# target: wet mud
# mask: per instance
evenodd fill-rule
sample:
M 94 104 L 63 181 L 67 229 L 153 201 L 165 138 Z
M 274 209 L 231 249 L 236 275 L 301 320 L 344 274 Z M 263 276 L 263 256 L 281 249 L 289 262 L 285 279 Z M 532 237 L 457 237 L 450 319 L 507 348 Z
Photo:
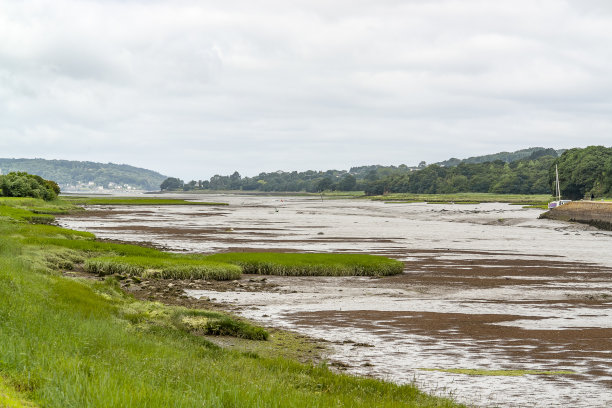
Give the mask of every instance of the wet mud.
M 65 217 L 60 221 L 64 226 L 91 231 L 106 239 L 146 242 L 179 251 L 207 253 L 226 251 L 300 251 L 361 252 L 385 255 L 404 261 L 404 274 L 382 278 L 356 277 L 268 277 L 246 276 L 234 282 L 170 281 L 123 282 L 125 288 L 139 298 L 194 307 L 216 307 L 231 310 L 264 325 L 289 329 L 334 343 L 331 357 L 339 370 L 403 383 L 414 381 L 427 391 L 455 397 L 459 401 L 485 407 L 612 407 L 612 252 L 610 248 L 612 235 L 587 226 L 537 219 L 541 211 L 502 204 L 462 205 L 393 204 L 339 200 L 322 202 L 313 199 L 227 196 L 218 200 L 231 202 L 222 212 L 211 207 L 209 216 L 191 208 L 140 208 L 131 213 L 123 207 L 90 211 L 91 216 Z M 471 376 L 423 369 L 545 370 L 563 374 L 510 376 Z

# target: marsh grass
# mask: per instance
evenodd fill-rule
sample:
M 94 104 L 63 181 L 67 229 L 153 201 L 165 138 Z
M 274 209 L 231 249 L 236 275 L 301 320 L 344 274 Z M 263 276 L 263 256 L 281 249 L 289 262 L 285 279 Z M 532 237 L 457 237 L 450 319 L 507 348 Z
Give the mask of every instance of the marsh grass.
M 403 272 L 403 263 L 399 261 L 380 256 L 359 254 L 294 253 L 223 253 L 209 256 L 205 259 L 221 262 L 234 264 L 240 266 L 244 273 L 253 274 L 291 276 L 385 276 L 399 274 Z
M 183 257 L 153 258 L 141 256 L 124 256 L 120 257 L 105 257 L 93 258 L 86 261 L 84 266 L 86 271 L 103 276 L 114 274 L 137 276 L 148 278 L 179 279 L 203 279 L 226 280 L 239 279 L 242 271 L 240 267 L 226 263 Z

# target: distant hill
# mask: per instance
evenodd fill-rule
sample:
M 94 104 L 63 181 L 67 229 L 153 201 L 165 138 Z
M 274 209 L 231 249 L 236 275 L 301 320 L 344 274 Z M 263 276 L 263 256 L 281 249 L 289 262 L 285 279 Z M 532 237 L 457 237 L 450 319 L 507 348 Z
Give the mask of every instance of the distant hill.
M 58 183 L 63 191 L 112 189 L 135 190 L 158 190 L 161 182 L 167 177 L 157 172 L 124 164 L 102 163 L 83 161 L 34 159 L 12 159 L 0 158 L 0 174 L 6 174 L 13 171 L 23 171 L 41 176 L 45 179 L 52 180 Z
M 435 164 L 445 167 L 449 167 L 456 166 L 461 163 L 475 164 L 489 162 L 493 162 L 497 160 L 500 160 L 504 162 L 509 163 L 527 158 L 531 156 L 535 158 L 547 155 L 552 155 L 554 158 L 560 155 L 565 151 L 564 149 L 558 150 L 540 147 L 530 147 L 532 148 L 523 149 L 513 152 L 501 152 L 487 155 L 470 157 L 466 159 L 462 159 L 452 158 Z

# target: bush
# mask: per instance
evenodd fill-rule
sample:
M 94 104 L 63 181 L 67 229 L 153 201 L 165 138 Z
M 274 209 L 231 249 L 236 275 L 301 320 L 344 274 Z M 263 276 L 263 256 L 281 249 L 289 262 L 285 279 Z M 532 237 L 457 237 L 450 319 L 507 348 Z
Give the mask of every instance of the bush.
M 29 197 L 43 199 L 49 201 L 56 199 L 60 191 L 59 186 L 53 181 L 46 180 L 39 176 L 29 174 L 25 172 L 12 172 L 8 174 L 0 177 L 0 191 L 2 196 L 9 197 Z

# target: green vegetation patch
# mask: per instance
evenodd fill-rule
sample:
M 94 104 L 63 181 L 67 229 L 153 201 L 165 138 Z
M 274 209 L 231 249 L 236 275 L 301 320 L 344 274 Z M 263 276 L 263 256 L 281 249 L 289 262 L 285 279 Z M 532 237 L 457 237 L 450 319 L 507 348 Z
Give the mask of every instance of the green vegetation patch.
M 190 331 L 205 335 L 222 336 L 229 336 L 243 339 L 254 340 L 267 340 L 270 334 L 264 329 L 244 321 L 241 321 L 220 313 L 197 310 L 187 310 L 180 315 L 179 325 Z
M 30 197 L 39 199 L 43 199 L 47 201 L 55 200 L 60 192 L 59 186 L 53 181 L 43 179 L 42 177 L 24 172 L 11 172 L 5 175 L 0 175 L 0 196 L 9 197 Z
M 122 257 L 100 257 L 87 260 L 84 266 L 86 271 L 100 275 L 108 275 L 115 274 L 137 276 L 145 278 L 184 279 L 201 279 L 230 280 L 239 279 L 241 275 L 241 268 L 237 266 L 226 263 L 212 261 L 204 259 L 196 259 L 185 257 L 167 257 L 151 258 L 143 256 L 124 256 Z
M 571 375 L 576 373 L 572 371 L 562 370 L 550 371 L 552 370 L 495 370 L 473 369 L 447 369 L 425 368 L 420 369 L 424 371 L 436 371 L 457 374 L 485 376 L 512 376 L 535 375 L 545 375 L 549 376 L 554 375 Z
M 244 273 L 270 275 L 295 276 L 385 276 L 399 274 L 403 271 L 403 263 L 399 261 L 380 256 L 359 254 L 333 254 L 311 253 L 226 253 L 207 256 L 208 260 L 234 264 L 240 266 Z
M 168 306 L 155 302 L 144 302 L 136 301 L 122 294 L 115 278 L 108 277 L 103 284 L 94 285 L 95 289 L 115 300 L 119 307 L 119 315 L 128 321 L 140 330 L 148 330 L 164 328 L 177 329 L 186 333 L 209 336 L 228 336 L 239 339 L 262 341 L 269 339 L 269 334 L 265 329 L 224 313 L 195 309 L 189 309 L 178 306 Z
M 216 206 L 225 206 L 229 203 L 213 202 L 205 202 L 189 201 L 181 199 L 140 198 L 132 197 L 125 198 L 123 197 L 106 197 L 102 198 L 96 197 L 63 197 L 63 199 L 70 203 L 77 205 L 193 205 Z

